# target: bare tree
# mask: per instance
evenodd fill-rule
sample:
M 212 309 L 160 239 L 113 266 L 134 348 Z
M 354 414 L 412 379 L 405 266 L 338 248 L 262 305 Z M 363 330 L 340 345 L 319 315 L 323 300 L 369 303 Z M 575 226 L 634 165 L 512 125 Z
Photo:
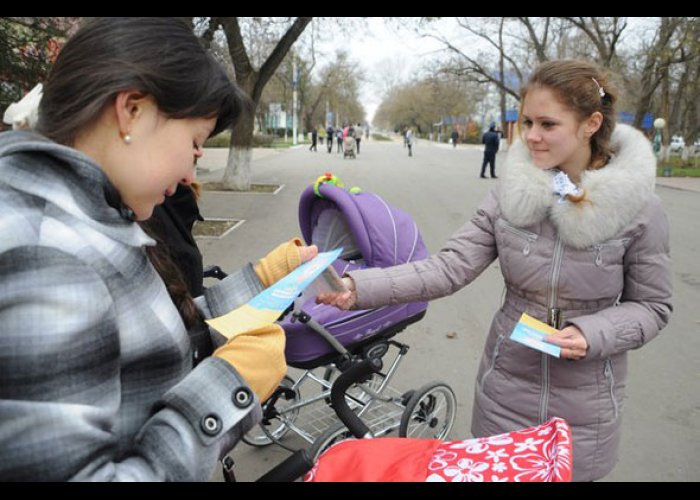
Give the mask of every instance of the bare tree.
M 596 48 L 598 55 L 596 62 L 604 67 L 611 67 L 617 55 L 617 48 L 623 33 L 628 26 L 626 18 L 612 17 L 607 18 L 597 17 L 566 17 L 565 19 L 587 36 Z
M 687 40 L 683 29 L 684 22 L 683 18 L 676 18 L 662 17 L 650 44 L 641 50 L 637 59 L 644 61 L 639 70 L 639 87 L 635 109 L 634 126 L 640 127 L 645 114 L 656 107 L 659 114 L 671 125 L 671 67 L 682 62 L 686 59 L 683 48 Z M 664 131 L 663 145 L 667 145 L 669 140 L 668 127 Z M 681 90 L 684 85 L 681 78 Z
M 274 74 L 293 44 L 311 21 L 312 17 L 300 17 L 282 21 L 287 27 L 268 55 L 255 54 L 260 62 L 257 68 L 245 43 L 241 28 L 240 17 L 211 17 L 201 37 L 207 43 L 213 42 L 217 30 L 222 30 L 234 70 L 236 82 L 251 99 L 255 108 L 258 104 L 264 88 Z M 225 188 L 236 190 L 249 190 L 251 178 L 250 167 L 254 126 L 254 114 L 242 116 L 232 131 L 229 155 L 222 182 Z M 262 26 L 262 21 L 257 19 L 257 26 Z
M 476 112 L 475 104 L 483 100 L 483 96 L 475 85 L 450 75 L 441 74 L 439 70 L 435 70 L 433 75 L 416 81 L 407 83 L 394 88 L 381 103 L 374 118 L 374 122 L 393 129 L 400 129 L 410 126 L 420 134 L 425 134 L 431 130 L 434 123 L 447 116 L 461 116 L 468 117 Z

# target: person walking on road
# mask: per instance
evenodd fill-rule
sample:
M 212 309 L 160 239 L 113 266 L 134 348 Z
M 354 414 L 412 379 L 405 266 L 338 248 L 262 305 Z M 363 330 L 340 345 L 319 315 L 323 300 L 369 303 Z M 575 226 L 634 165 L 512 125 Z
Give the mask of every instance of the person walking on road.
M 455 149 L 459 138 L 459 134 L 456 129 L 453 129 L 451 135 L 451 139 L 453 146 Z
M 669 249 L 669 225 L 660 200 L 654 192 L 657 161 L 647 138 L 635 128 L 615 123 L 617 93 L 601 70 L 584 61 L 558 60 L 541 64 L 521 91 L 521 139 L 510 146 L 503 183 L 489 193 L 474 215 L 437 253 L 424 260 L 388 268 L 354 271 L 342 278 L 349 291 L 319 294 L 316 302 L 361 310 L 446 296 L 471 283 L 498 258 L 506 289 L 505 299 L 493 318 L 477 374 L 471 428 L 474 437 L 491 436 L 539 424 L 557 415 L 570 424 L 573 437 L 573 480 L 590 481 L 605 477 L 617 462 L 629 351 L 645 346 L 667 325 L 672 311 L 672 273 Z M 511 339 L 511 335 L 524 312 L 557 330 L 543 341 L 559 351 L 551 355 Z
M 342 127 L 338 127 L 336 131 L 337 147 L 337 153 L 339 153 L 343 152 L 343 144 L 344 134 L 343 129 Z
M 329 125 L 326 130 L 327 140 L 327 150 L 329 154 L 332 152 L 333 145 L 335 133 L 334 129 L 332 125 Z
M 491 122 L 488 132 L 485 133 L 482 138 L 482 142 L 485 146 L 481 170 L 480 177 L 482 178 L 486 178 L 485 173 L 486 165 L 490 163 L 490 174 L 491 178 L 496 178 L 495 169 L 496 155 L 498 151 L 500 143 L 500 134 L 495 130 L 496 126 L 494 122 Z
M 360 152 L 360 145 L 363 135 L 364 132 L 361 124 L 359 123 L 358 122 L 354 129 L 354 136 L 356 145 L 357 153 L 358 155 Z
M 317 152 L 317 150 L 318 130 L 315 128 L 313 128 L 311 134 L 312 143 L 309 149 L 309 151 L 313 151 Z
M 406 129 L 405 138 L 405 145 L 407 146 L 408 150 L 408 156 L 412 158 L 412 149 L 414 141 L 413 133 L 411 128 Z

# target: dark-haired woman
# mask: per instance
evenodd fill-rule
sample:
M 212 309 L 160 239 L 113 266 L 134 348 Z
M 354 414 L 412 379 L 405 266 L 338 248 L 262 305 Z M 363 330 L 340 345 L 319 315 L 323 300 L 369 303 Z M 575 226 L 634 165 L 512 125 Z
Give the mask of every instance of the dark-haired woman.
M 256 265 L 247 265 L 205 296 L 197 310 L 187 294 L 174 303 L 161 277 L 169 263 L 149 254 L 155 242 L 138 225 L 181 184 L 192 184 L 194 164 L 207 137 L 231 126 L 246 106 L 241 93 L 228 79 L 223 69 L 203 49 L 189 27 L 177 18 L 101 18 L 84 25 L 64 46 L 46 83 L 39 113 L 38 132 L 9 132 L 0 134 L 0 435 L 0 480 L 209 480 L 217 462 L 260 417 L 259 401 L 270 395 L 286 371 L 283 332 L 275 326 L 245 333 L 231 340 L 193 368 L 192 347 L 186 327 L 200 314 L 216 316 L 253 296 L 315 253 L 293 241 L 280 246 Z

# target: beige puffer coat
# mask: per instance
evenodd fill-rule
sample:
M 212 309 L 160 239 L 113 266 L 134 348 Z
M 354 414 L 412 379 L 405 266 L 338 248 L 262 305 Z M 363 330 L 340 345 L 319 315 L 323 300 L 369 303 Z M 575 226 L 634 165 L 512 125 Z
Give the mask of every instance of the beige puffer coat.
M 506 174 L 500 191 L 489 193 L 473 218 L 455 233 L 440 252 L 425 260 L 388 269 L 374 269 L 350 273 L 357 287 L 357 309 L 448 296 L 472 281 L 497 257 L 508 289 L 504 303 L 493 319 L 477 377 L 472 426 L 474 436 L 487 436 L 531 426 L 554 416 L 565 418 L 573 428 L 574 480 L 589 481 L 603 477 L 615 466 L 627 367 L 627 350 L 638 348 L 654 338 L 667 323 L 671 310 L 671 269 L 668 240 L 668 224 L 658 198 L 654 195 L 655 161 L 649 142 L 639 131 L 618 124 L 613 135 L 614 157 L 602 170 L 584 172 L 581 185 L 587 192 L 588 201 L 580 204 L 560 203 L 552 191 L 551 173 L 535 168 L 523 143 L 513 144 L 506 160 Z M 573 323 L 581 329 L 590 347 L 584 360 L 577 361 L 560 360 L 510 340 L 512 331 L 522 312 L 546 322 L 553 308 L 559 310 L 562 327 Z

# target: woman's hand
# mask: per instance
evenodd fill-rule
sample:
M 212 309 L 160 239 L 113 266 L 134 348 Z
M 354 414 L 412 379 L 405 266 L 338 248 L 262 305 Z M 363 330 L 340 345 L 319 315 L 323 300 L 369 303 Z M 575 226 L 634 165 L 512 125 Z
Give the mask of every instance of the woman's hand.
M 280 245 L 270 252 L 264 257 L 260 259 L 255 267 L 255 271 L 262 283 L 264 287 L 268 287 L 275 283 L 295 269 L 301 264 L 314 258 L 318 253 L 317 245 L 305 246 L 299 238 L 295 238 Z
M 561 347 L 561 358 L 575 360 L 579 360 L 585 357 L 587 353 L 588 345 L 586 339 L 580 330 L 575 325 L 570 325 L 556 333 L 547 336 L 546 341 Z
M 320 293 L 316 298 L 316 303 L 319 304 L 331 305 L 343 310 L 350 310 L 355 303 L 357 299 L 354 282 L 351 277 L 342 278 L 343 283 L 347 289 L 347 291 L 339 292 L 332 292 Z
M 217 349 L 212 355 L 226 361 L 235 368 L 262 402 L 269 398 L 280 383 L 287 371 L 285 356 L 285 332 L 278 324 L 272 324 L 239 334 Z

